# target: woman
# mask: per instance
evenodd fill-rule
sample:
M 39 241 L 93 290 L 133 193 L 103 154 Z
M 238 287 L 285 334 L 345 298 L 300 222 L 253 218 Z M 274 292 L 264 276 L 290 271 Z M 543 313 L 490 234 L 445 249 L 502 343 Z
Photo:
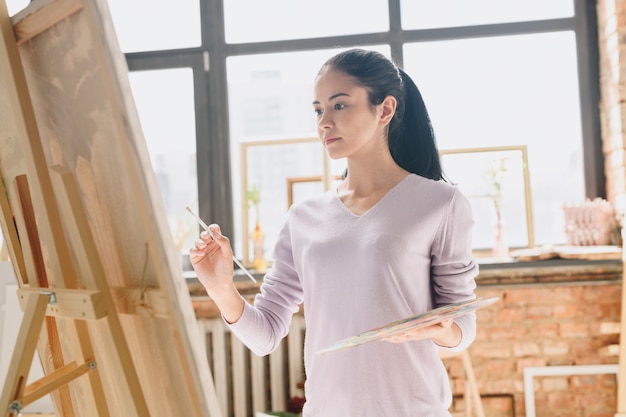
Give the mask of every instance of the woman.
M 324 64 L 316 77 L 313 106 L 317 118 L 318 134 L 330 158 L 347 158 L 346 177 L 336 189 L 292 206 L 275 247 L 273 268 L 268 272 L 253 305 L 245 302 L 233 286 L 232 252 L 228 238 L 222 236 L 218 225 L 210 225 L 216 240 L 203 233 L 189 255 L 198 277 L 234 332 L 252 351 L 262 356 L 273 351 L 287 333 L 291 317 L 303 302 L 306 323 L 305 362 L 306 378 L 304 416 L 327 417 L 441 417 L 450 415 L 451 395 L 447 373 L 437 353 L 439 349 L 465 350 L 475 338 L 475 317 L 473 313 L 388 339 L 318 356 L 316 352 L 344 338 L 443 305 L 473 299 L 478 267 L 471 253 L 472 216 L 469 203 L 456 187 L 444 181 L 433 131 L 421 94 L 409 76 L 381 53 L 354 49 L 335 55 Z

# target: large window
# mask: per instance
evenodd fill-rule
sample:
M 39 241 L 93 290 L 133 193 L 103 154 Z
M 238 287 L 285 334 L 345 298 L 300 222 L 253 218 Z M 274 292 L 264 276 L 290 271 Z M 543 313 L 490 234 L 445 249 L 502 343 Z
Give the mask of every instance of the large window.
M 196 163 L 196 141 L 193 78 L 192 71 L 188 68 L 145 71 L 134 71 L 129 74 L 130 82 L 144 133 L 148 143 L 152 166 L 156 175 L 176 247 L 180 251 L 188 251 L 197 236 L 196 230 L 197 226 L 195 219 L 186 212 L 185 208 L 189 207 L 198 212 L 198 193 Z
M 442 150 L 504 146 L 527 146 L 535 245 L 565 243 L 562 204 L 605 195 L 597 102 L 598 90 L 595 3 L 582 0 L 529 1 L 467 0 L 380 0 L 368 2 L 323 0 L 308 5 L 285 0 L 258 1 L 254 0 L 195 0 L 149 3 L 108 0 L 121 44 L 128 60 L 133 89 L 153 162 L 160 180 L 174 235 L 181 226 L 176 220 L 187 204 L 196 207 L 207 222 L 217 222 L 232 239 L 239 258 L 250 251 L 245 213 L 251 209 L 242 186 L 242 143 L 315 137 L 315 118 L 310 106 L 314 75 L 324 60 L 339 49 L 357 46 L 379 50 L 395 59 L 413 76 L 423 94 Z M 254 167 L 259 183 L 276 184 L 261 190 L 260 218 L 267 224 L 265 248 L 269 259 L 277 226 L 282 223 L 287 208 L 275 209 L 269 202 L 282 200 L 288 189 L 282 168 L 299 160 L 304 166 L 318 155 L 304 147 L 287 155 L 269 151 Z M 333 176 L 342 169 L 340 160 L 327 167 L 320 161 L 319 172 Z M 476 230 L 477 241 L 484 241 L 490 230 Z M 485 169 L 468 161 L 465 170 Z M 247 178 L 246 184 L 252 186 L 256 178 Z
M 576 58 L 575 34 L 571 31 L 555 32 L 428 42 L 406 43 L 404 51 L 405 67 L 420 87 L 430 110 L 440 149 L 475 148 L 527 145 L 528 151 L 528 166 L 533 204 L 535 239 L 538 244 L 565 243 L 562 204 L 568 201 L 581 201 L 585 199 L 582 131 Z M 475 229 L 476 240 L 482 240 L 491 230 Z M 464 170 L 482 170 L 483 166 L 467 165 Z M 505 218 L 506 223 L 516 223 L 517 218 Z M 450 178 L 461 183 L 463 178 Z

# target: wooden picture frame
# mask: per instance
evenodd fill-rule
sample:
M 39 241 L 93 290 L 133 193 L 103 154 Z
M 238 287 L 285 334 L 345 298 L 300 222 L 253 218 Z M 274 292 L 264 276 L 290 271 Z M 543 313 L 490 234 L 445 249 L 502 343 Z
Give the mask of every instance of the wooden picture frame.
M 287 178 L 287 207 L 290 208 L 294 203 L 310 196 L 313 196 L 325 191 L 324 186 L 324 176 L 310 176 L 308 177 L 293 177 Z M 342 178 L 339 174 L 331 177 L 334 183 L 336 186 L 336 182 Z M 313 189 L 308 188 L 309 184 L 317 186 Z M 299 189 L 301 185 L 307 187 L 307 189 Z
M 259 211 L 260 223 L 265 235 L 264 242 L 265 253 L 269 254 L 275 243 L 276 239 L 285 219 L 289 206 L 289 185 L 285 191 L 285 184 L 292 178 L 312 177 L 321 178 L 324 191 L 330 188 L 332 180 L 330 172 L 332 163 L 328 157 L 318 137 L 303 137 L 299 138 L 273 139 L 269 140 L 245 141 L 240 143 L 241 177 L 240 193 L 241 211 L 241 232 L 242 260 L 245 266 L 252 266 L 251 255 L 252 251 L 251 232 L 256 220 L 249 205 L 246 193 L 254 186 L 258 187 L 261 196 Z M 271 218 L 270 216 L 263 213 L 271 213 Z
M 491 253 L 494 231 L 494 184 L 490 176 L 496 175 L 501 183 L 501 208 L 504 221 L 505 241 L 511 249 L 531 248 L 535 247 L 533 216 L 527 148 L 525 145 L 515 146 L 467 148 L 440 150 L 442 165 L 445 175 L 461 189 L 472 205 L 475 224 L 473 233 L 474 251 L 478 256 L 487 256 Z M 496 168 L 493 164 L 499 164 Z

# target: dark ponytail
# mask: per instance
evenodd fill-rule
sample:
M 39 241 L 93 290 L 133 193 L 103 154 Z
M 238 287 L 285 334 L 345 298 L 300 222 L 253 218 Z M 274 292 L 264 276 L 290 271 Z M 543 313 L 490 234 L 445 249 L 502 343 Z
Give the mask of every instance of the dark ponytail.
M 437 148 L 435 136 L 429 115 L 419 90 L 409 75 L 404 70 L 399 69 L 404 87 L 405 96 L 404 105 L 404 114 L 399 128 L 389 134 L 389 145 L 391 153 L 396 163 L 406 170 L 430 179 L 438 180 L 443 179 L 439 153 Z

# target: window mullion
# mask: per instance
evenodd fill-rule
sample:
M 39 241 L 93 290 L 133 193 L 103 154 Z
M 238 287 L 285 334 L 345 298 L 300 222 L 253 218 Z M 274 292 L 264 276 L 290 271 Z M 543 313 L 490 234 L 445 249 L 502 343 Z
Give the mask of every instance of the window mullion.
M 201 15 L 203 49 L 209 53 L 209 70 L 202 74 L 202 81 L 198 80 L 202 85 L 197 90 L 198 98 L 197 121 L 198 130 L 197 157 L 199 208 L 200 214 L 207 222 L 219 223 L 224 234 L 233 237 L 234 232 L 229 140 L 229 126 L 227 84 L 223 6 L 222 1 L 201 1 Z

